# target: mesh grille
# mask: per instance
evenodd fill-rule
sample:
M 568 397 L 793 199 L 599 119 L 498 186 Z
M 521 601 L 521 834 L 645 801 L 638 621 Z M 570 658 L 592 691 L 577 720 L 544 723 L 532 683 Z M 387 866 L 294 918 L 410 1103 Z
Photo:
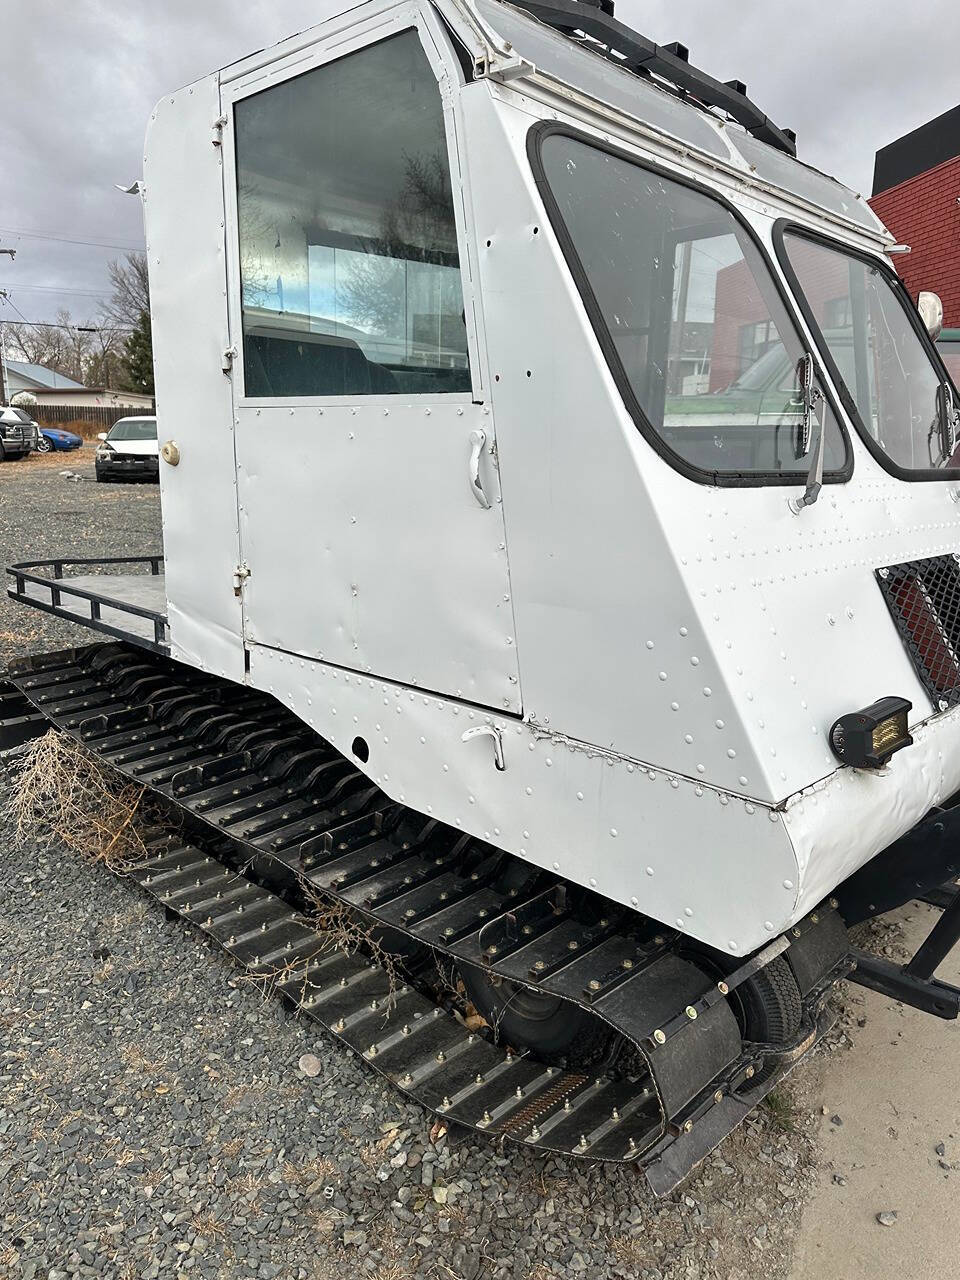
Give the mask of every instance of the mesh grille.
M 896 626 L 935 708 L 943 709 L 960 703 L 960 567 L 956 555 L 945 555 L 877 569 L 877 579 Z

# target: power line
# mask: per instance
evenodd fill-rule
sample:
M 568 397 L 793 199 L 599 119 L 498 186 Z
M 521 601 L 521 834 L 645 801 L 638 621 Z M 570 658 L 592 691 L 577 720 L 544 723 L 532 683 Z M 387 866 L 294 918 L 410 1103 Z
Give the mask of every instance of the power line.
M 111 290 L 95 290 L 73 289 L 57 286 L 31 285 L 27 284 L 6 282 L 0 284 L 0 288 L 16 291 L 35 292 L 49 292 L 66 295 L 105 297 L 111 296 Z
M 21 318 L 21 322 L 35 328 L 60 329 L 72 332 L 110 333 L 126 333 L 134 331 L 132 327 L 126 326 L 93 326 L 58 324 L 51 322 L 38 322 L 29 320 L 15 307 L 13 308 Z
M 29 231 L 15 228 L 0 228 L 0 232 L 8 235 L 53 242 L 121 250 L 132 252 L 144 252 L 144 247 L 125 244 L 112 243 L 99 240 L 77 239 L 53 233 Z

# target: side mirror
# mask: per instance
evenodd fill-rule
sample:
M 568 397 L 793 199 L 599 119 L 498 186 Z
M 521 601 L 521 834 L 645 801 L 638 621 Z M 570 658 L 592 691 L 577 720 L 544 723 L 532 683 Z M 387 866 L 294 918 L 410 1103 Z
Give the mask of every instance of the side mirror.
M 107 433 L 103 432 L 99 432 L 96 437 L 98 441 L 106 441 L 107 437 Z
M 918 298 L 917 308 L 921 318 L 932 340 L 936 341 L 943 329 L 944 312 L 941 298 L 935 292 L 927 291 L 920 291 Z

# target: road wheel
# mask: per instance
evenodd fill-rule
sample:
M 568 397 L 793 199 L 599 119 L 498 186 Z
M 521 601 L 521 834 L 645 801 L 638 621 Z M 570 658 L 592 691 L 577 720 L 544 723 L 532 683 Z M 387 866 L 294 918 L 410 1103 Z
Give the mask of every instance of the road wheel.
M 783 956 L 778 956 L 737 988 L 735 1005 L 744 1038 L 753 1042 L 787 1045 L 794 1041 L 799 1031 L 802 1017 L 802 998 L 792 971 Z
M 458 970 L 468 998 L 485 1020 L 494 1030 L 499 1041 L 518 1049 L 528 1049 L 544 1062 L 564 1062 L 574 1066 L 594 1064 L 605 1055 L 614 1034 L 607 1024 L 571 1002 L 492 974 L 480 967 L 461 964 Z
M 53 451 L 53 446 L 50 440 L 45 435 L 39 434 L 36 446 L 36 452 L 47 454 Z

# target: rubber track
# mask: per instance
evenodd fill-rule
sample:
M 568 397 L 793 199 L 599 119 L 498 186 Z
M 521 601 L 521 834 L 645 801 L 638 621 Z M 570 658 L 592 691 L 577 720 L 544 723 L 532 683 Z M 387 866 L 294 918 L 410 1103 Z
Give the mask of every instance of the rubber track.
M 388 974 L 361 955 L 319 956 L 317 935 L 277 894 L 224 866 L 205 848 L 161 846 L 137 880 L 159 900 L 210 933 L 255 976 L 278 989 L 422 1105 L 477 1130 L 557 1152 L 603 1160 L 659 1162 L 670 1170 L 661 1192 L 715 1145 L 763 1095 L 755 1089 L 747 1103 L 733 1096 L 752 1076 L 757 1061 L 742 1053 L 731 1010 L 702 973 L 672 952 L 673 936 L 608 902 L 609 914 L 587 925 L 574 913 L 562 882 L 504 891 L 499 886 L 510 855 L 391 802 L 366 776 L 272 698 L 141 651 L 111 644 L 29 659 L 13 667 L 8 678 L 52 722 L 129 778 L 153 789 L 209 828 L 210 835 L 259 878 L 282 890 L 303 882 L 449 956 L 570 1000 L 601 1017 L 632 1042 L 650 1069 L 633 1079 L 595 1078 L 545 1065 L 469 1032 L 413 987 L 405 987 L 390 1010 Z M 666 1151 L 677 1138 L 690 1155 Z

